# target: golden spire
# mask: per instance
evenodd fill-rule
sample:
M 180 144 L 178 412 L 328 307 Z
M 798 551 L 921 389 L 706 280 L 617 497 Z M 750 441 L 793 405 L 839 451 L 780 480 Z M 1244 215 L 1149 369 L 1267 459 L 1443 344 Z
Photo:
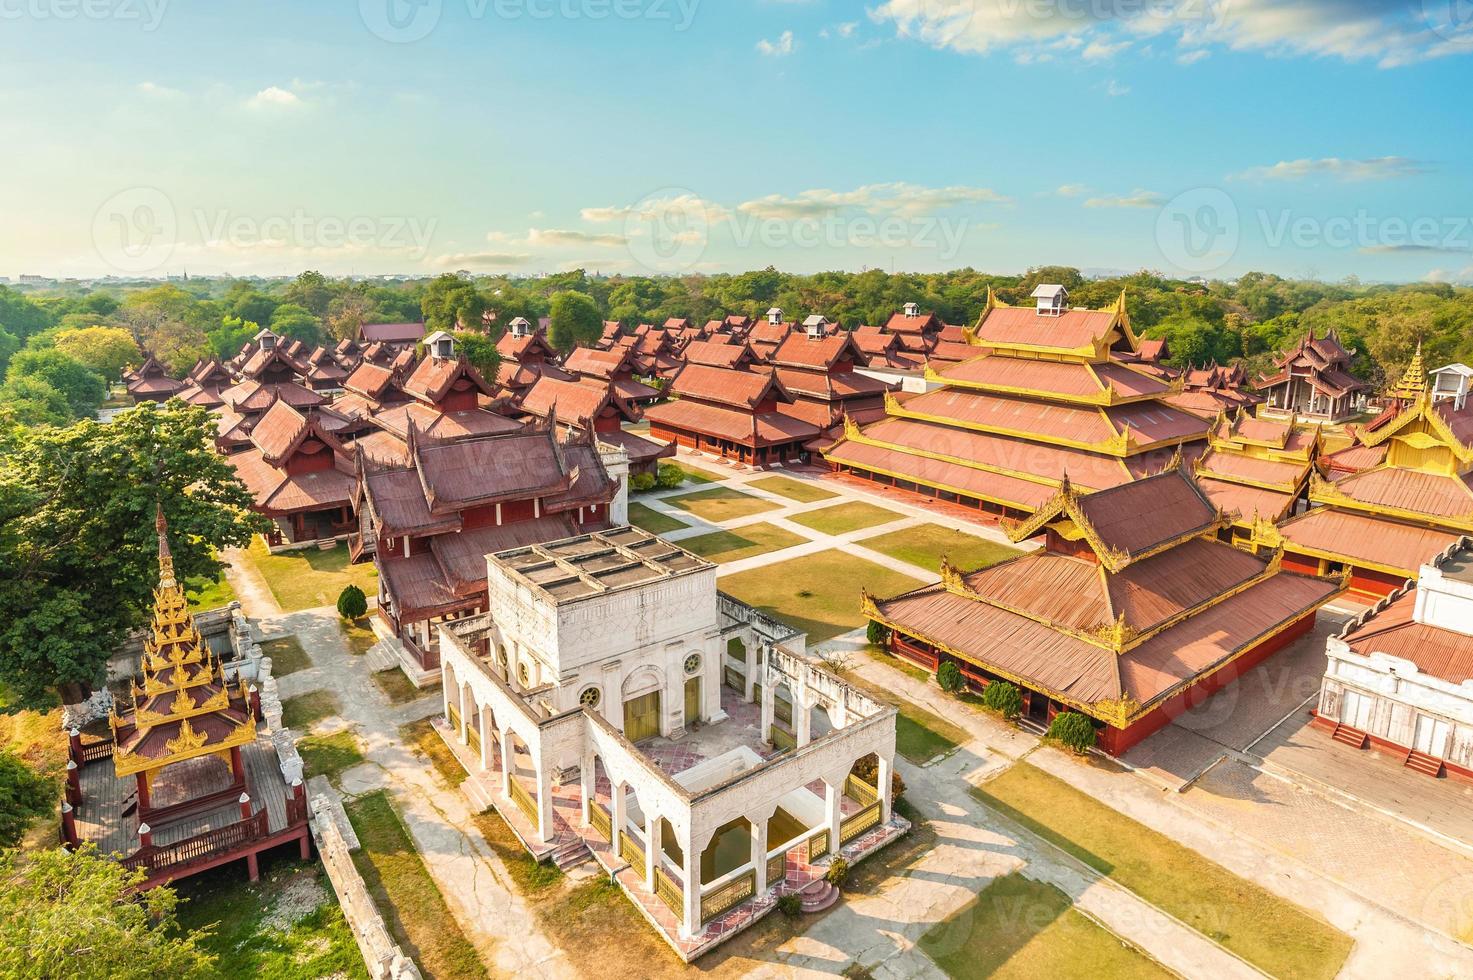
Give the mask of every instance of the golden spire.
M 1409 399 L 1414 399 L 1427 390 L 1427 372 L 1423 358 L 1421 341 L 1419 340 L 1413 357 L 1401 379 L 1392 391 L 1392 396 Z
M 158 537 L 159 566 L 160 574 L 160 586 L 164 589 L 170 589 L 176 586 L 173 561 L 167 534 L 169 528 L 160 502 L 157 506 L 156 519 L 156 529 Z

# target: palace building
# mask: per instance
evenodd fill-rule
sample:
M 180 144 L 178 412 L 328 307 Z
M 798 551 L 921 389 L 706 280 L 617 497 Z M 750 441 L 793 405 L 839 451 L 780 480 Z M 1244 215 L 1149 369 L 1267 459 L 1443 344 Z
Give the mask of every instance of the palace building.
M 1464 537 L 1426 563 L 1415 583 L 1409 581 L 1351 622 L 1327 643 L 1327 667 L 1313 724 L 1352 749 L 1372 748 L 1389 755 L 1410 769 L 1434 777 L 1452 775 L 1473 780 L 1473 539 Z
M 497 342 L 496 347 L 502 359 L 498 374 L 498 383 L 515 395 L 525 392 L 541 377 L 547 376 L 562 380 L 571 380 L 573 376 L 559 369 L 557 362 L 558 353 L 547 340 L 545 332 L 535 328 L 526 318 L 518 317 L 511 321 L 507 330 Z
M 903 834 L 910 826 L 891 809 L 896 712 L 826 671 L 806 654 L 805 636 L 718 592 L 715 565 L 635 527 L 618 528 L 491 554 L 484 562 L 486 614 L 439 627 L 445 712 L 435 725 L 468 774 L 462 790 L 480 806 L 494 805 L 531 855 L 567 868 L 594 860 L 682 959 L 692 961 L 775 909 L 779 896 L 797 894 L 805 910 L 825 908 L 840 897 L 823 876 L 835 858 L 856 864 Z
M 620 447 L 628 456 L 630 475 L 657 473 L 660 460 L 675 457 L 675 443 L 648 439 L 623 429 L 623 423 L 636 423 L 643 417 L 639 407 L 622 396 L 614 381 L 590 376 L 576 382 L 543 377 L 521 399 L 518 408 L 530 418 L 550 420 L 561 425 L 593 430 L 598 441 Z
M 307 805 L 298 756 L 288 739 L 285 753 L 257 727 L 261 717 L 260 697 L 238 661 L 229 669 L 206 641 L 189 610 L 184 588 L 175 575 L 162 508 L 157 517 L 160 577 L 137 675 L 129 680 L 125 707 L 115 697 L 106 740 L 84 741 L 80 731 L 72 730 L 62 837 L 69 848 L 91 841 L 105 854 L 117 854 L 128 869 L 146 869 L 146 887 L 173 881 L 234 861 L 246 860 L 251 881 L 257 880 L 257 857 L 262 851 L 295 842 L 303 859 L 310 857 Z
M 966 333 L 969 358 L 926 369 L 925 379 L 940 387 L 926 392 L 885 395 L 886 418 L 862 426 L 849 419 L 844 435 L 823 454 L 835 470 L 1009 517 L 1028 515 L 1053 497 L 1067 476 L 1072 486 L 1090 490 L 1110 489 L 1161 469 L 1179 449 L 1192 459 L 1203 451 L 1213 423 L 1166 403 L 1165 398 L 1180 391 L 1180 382 L 1168 382 L 1130 363 L 1139 345 L 1121 300 L 1103 311 L 1069 308 L 1064 287 L 1043 287 L 1035 309 L 1001 305 L 991 293 L 977 326 Z
M 135 404 L 147 401 L 152 402 L 164 402 L 180 393 L 186 387 L 185 383 L 170 377 L 162 364 L 150 352 L 139 367 L 125 372 L 122 377 L 128 394 Z
M 1217 508 L 1183 464 L 1114 488 L 1083 492 L 1067 480 L 1024 522 L 1007 526 L 1015 542 L 1043 534 L 1044 549 L 968 573 L 943 562 L 941 583 L 887 599 L 862 598 L 867 617 L 889 629 L 888 651 L 934 671 L 942 661 L 955 662 L 974 690 L 1003 679 L 1021 688 L 1025 719 L 1043 727 L 1059 712 L 1070 709 L 1093 719 L 1103 751 L 1121 754 L 1313 627 L 1318 608 L 1344 590 L 1341 579 L 1302 574 L 1282 568 L 1282 554 L 1254 555 L 1219 539 L 1234 519 Z
M 1231 538 L 1247 544 L 1258 521 L 1276 523 L 1290 516 L 1304 499 L 1322 443 L 1320 425 L 1299 426 L 1294 419 L 1257 418 L 1240 409 L 1230 417 L 1222 418 L 1214 429 L 1209 449 L 1193 466 L 1200 486 L 1219 511 L 1235 515 Z
M 819 426 L 791 414 L 795 396 L 778 380 L 771 368 L 727 369 L 687 363 L 674 378 L 669 389 L 674 399 L 652 406 L 645 411 L 652 437 L 759 467 L 805 459 L 809 442 L 820 436 Z
M 1414 398 L 1383 423 L 1356 430 L 1356 445 L 1327 457 L 1336 465 L 1328 479 L 1312 472 L 1308 493 L 1312 509 L 1275 526 L 1266 520 L 1255 526 L 1252 542 L 1263 549 L 1284 548 L 1286 566 L 1309 572 L 1333 574 L 1348 568 L 1354 592 L 1373 597 L 1385 596 L 1408 579 L 1415 579 L 1424 564 L 1473 530 L 1473 407 L 1467 403 L 1467 384 L 1439 393 L 1428 387 L 1424 376 L 1401 381 L 1401 386 L 1418 385 Z M 1352 466 L 1352 458 L 1365 468 Z
M 1345 349 L 1334 330 L 1324 337 L 1316 338 L 1312 330 L 1293 348 L 1276 356 L 1274 374 L 1260 377 L 1256 385 L 1266 398 L 1265 407 L 1271 411 L 1279 411 L 1338 424 L 1363 411 L 1370 386 L 1351 374 L 1351 363 L 1356 351 Z

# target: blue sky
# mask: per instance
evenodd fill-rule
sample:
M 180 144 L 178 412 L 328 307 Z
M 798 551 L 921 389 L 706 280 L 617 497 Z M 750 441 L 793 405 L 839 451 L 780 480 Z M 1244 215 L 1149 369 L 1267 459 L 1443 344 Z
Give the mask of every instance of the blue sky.
M 608 272 L 730 271 L 773 264 L 794 271 L 877 267 L 927 271 L 967 265 L 1003 273 L 1045 263 L 1226 277 L 1251 269 L 1328 278 L 1473 280 L 1473 175 L 1466 95 L 1473 80 L 1473 24 L 1458 21 L 1456 0 L 890 0 L 869 6 L 823 0 L 273 0 L 0 0 L 0 214 L 0 275 L 332 272 L 539 272 L 581 266 Z

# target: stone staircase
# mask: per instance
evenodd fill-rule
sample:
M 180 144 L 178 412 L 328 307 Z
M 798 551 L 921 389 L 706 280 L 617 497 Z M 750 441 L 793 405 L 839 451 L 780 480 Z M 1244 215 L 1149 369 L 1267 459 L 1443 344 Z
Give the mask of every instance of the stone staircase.
M 1332 734 L 1332 738 L 1336 741 L 1356 749 L 1365 749 L 1369 743 L 1369 736 L 1364 732 L 1343 724 L 1338 724 Z
M 839 890 L 825 879 L 820 878 L 796 892 L 800 896 L 803 913 L 815 913 L 829 908 L 839 900 L 840 894 Z
M 551 855 L 553 863 L 565 874 L 571 869 L 593 859 L 592 853 L 582 838 L 574 834 L 569 840 L 561 841 Z

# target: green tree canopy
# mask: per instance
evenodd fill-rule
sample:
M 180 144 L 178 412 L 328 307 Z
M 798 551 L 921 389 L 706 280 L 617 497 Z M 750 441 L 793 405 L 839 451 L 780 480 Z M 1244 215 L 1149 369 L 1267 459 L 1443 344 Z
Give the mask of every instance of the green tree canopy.
M 120 327 L 92 326 L 80 329 L 65 330 L 56 337 L 55 348 L 63 353 L 71 356 L 107 381 L 117 380 L 125 368 L 142 363 L 138 347 L 129 330 Z
M 454 335 L 457 352 L 466 358 L 469 363 L 476 368 L 489 383 L 495 384 L 501 362 L 501 358 L 494 341 L 484 334 L 468 331 L 457 331 Z
M 581 344 L 590 346 L 602 336 L 602 315 L 595 301 L 585 294 L 569 290 L 557 293 L 551 298 L 551 321 L 548 338 L 552 345 L 562 351 L 568 351 Z
M 45 381 L 65 397 L 73 415 L 77 417 L 92 417 L 106 398 L 106 386 L 101 377 L 91 371 L 78 360 L 56 349 L 22 350 L 12 358 L 7 373 L 7 379 L 37 377 Z
M 487 308 L 486 300 L 471 282 L 453 274 L 446 274 L 438 277 L 429 284 L 421 300 L 421 309 L 428 331 L 441 330 L 452 331 L 460 328 L 475 330 L 480 328 L 483 314 Z
M 261 329 L 257 322 L 228 315 L 223 317 L 220 324 L 205 333 L 211 353 L 216 357 L 227 360 L 238 354 Z
M 320 344 L 322 339 L 321 323 L 315 315 L 307 309 L 294 303 L 282 303 L 273 313 L 270 324 L 271 330 L 278 335 L 299 340 L 310 345 Z
M 176 569 L 180 579 L 216 579 L 223 566 L 216 555 L 219 548 L 248 545 L 252 532 L 264 528 L 264 519 L 249 510 L 252 498 L 230 464 L 213 449 L 214 418 L 207 410 L 172 401 L 164 405 L 141 404 L 106 425 L 87 420 L 63 429 L 24 431 L 0 450 L 0 678 L 27 701 L 39 701 L 48 690 L 59 690 L 65 702 L 75 703 L 103 680 L 106 663 L 126 631 L 144 622 L 158 577 L 155 508 L 161 502 L 169 522 Z
M 0 327 L 22 341 L 51 325 L 51 318 L 43 308 L 25 296 L 5 286 L 0 285 Z
M 203 946 L 207 932 L 182 930 L 176 917 L 177 895 L 167 886 L 137 892 L 147 872 L 126 870 L 119 862 L 100 856 L 90 844 L 74 853 L 58 848 L 23 854 L 16 850 L 0 851 L 0 976 L 41 978 L 106 977 L 112 980 L 152 980 L 206 976 L 215 959 Z
M 0 848 L 9 848 L 17 845 L 34 819 L 43 815 L 52 815 L 58 800 L 58 786 L 54 780 L 44 776 L 19 756 L 7 750 L 0 749 Z
M 34 375 L 8 378 L 0 388 L 0 433 L 7 433 L 15 426 L 27 427 L 42 426 L 63 426 L 75 420 L 71 407 L 65 396 L 42 377 Z

